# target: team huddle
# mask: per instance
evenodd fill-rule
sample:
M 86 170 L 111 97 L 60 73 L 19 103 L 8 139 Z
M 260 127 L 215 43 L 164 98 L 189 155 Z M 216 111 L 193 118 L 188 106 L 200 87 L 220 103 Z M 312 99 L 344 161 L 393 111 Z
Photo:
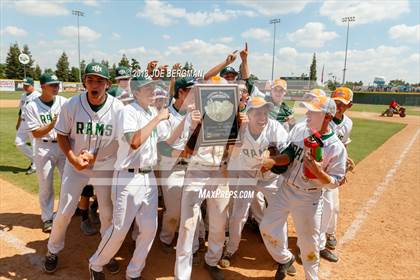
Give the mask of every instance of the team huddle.
M 58 266 L 58 254 L 64 249 L 66 232 L 74 213 L 80 210 L 82 217 L 81 230 L 88 235 L 97 233 L 92 223 L 100 223 L 101 241 L 89 260 L 90 279 L 105 279 L 104 268 L 113 274 L 120 272 L 119 264 L 115 257 L 130 230 L 135 247 L 125 275 L 126 279 L 140 279 L 158 229 L 158 198 L 163 196 L 164 208 L 159 235 L 160 246 L 164 252 L 177 254 L 174 269 L 175 279 L 190 280 L 193 266 L 201 262 L 198 252 L 206 250 L 204 264 L 212 279 L 224 279 L 223 268 L 233 265 L 240 243 L 242 230 L 249 219 L 257 225 L 267 251 L 278 264 L 275 279 L 283 279 L 288 275 L 297 275 L 293 263 L 298 259 L 303 265 L 306 279 L 318 279 L 320 256 L 335 263 L 338 259 L 334 252 L 337 242 L 335 235 L 339 210 L 339 188 L 346 182 L 346 174 L 352 162 L 345 148 L 351 141 L 352 122 L 344 112 L 352 106 L 353 91 L 344 87 L 337 88 L 329 98 L 322 89 L 314 89 L 302 95 L 301 108 L 306 112 L 302 120 L 298 121 L 293 117 L 295 112 L 282 100 L 287 91 L 287 81 L 280 79 L 267 82 L 263 90 L 250 79 L 247 61 L 247 45 L 240 53 L 241 63 L 239 72 L 229 65 L 236 60 L 236 52 L 231 53 L 225 60 L 208 71 L 201 80 L 191 77 L 172 77 L 168 89 L 163 88 L 159 80 L 145 75 L 132 75 L 129 68 L 118 67 L 116 73 L 117 87 L 112 87 L 107 66 L 93 62 L 86 66 L 83 82 L 86 91 L 69 99 L 58 95 L 60 81 L 51 73 L 44 73 L 40 79 L 42 94 L 34 91 L 32 78 L 25 79 L 17 129 L 16 144 L 33 163 L 28 169 L 28 174 L 36 170 L 39 183 L 39 199 L 44 232 L 50 232 L 44 266 L 45 273 L 54 273 Z M 200 145 L 204 114 L 195 105 L 196 84 L 228 84 L 237 86 L 238 94 L 237 118 L 240 141 L 212 146 Z M 296 231 L 300 253 L 296 257 L 289 251 L 287 220 L 291 214 Z M 54 212 L 53 176 L 55 167 L 59 170 L 61 185 L 58 209 Z M 241 197 L 222 195 L 245 192 L 256 195 Z M 147 66 L 151 74 L 157 66 L 154 61 Z M 26 139 L 31 139 L 32 147 L 26 146 Z M 158 71 L 168 71 L 164 66 Z M 94 201 L 89 209 L 90 198 Z

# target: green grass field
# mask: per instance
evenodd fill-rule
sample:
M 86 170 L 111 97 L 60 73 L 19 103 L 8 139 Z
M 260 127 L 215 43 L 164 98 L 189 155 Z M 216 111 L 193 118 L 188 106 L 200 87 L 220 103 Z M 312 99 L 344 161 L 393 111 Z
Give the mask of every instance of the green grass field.
M 15 100 L 13 99 L 19 100 L 21 95 L 24 92 L 20 91 L 18 92 L 0 92 L 0 100 Z M 68 98 L 72 96 L 77 95 L 77 93 L 66 92 L 62 92 L 58 94 L 67 98 Z
M 37 177 L 36 174 L 29 175 L 25 175 L 25 170 L 28 166 L 30 162 L 17 150 L 14 144 L 15 132 L 15 126 L 17 115 L 17 109 L 6 108 L 8 109 L 0 109 L 0 178 L 4 179 L 32 193 L 37 193 L 38 189 Z M 349 147 L 349 154 L 357 163 L 381 145 L 390 137 L 401 129 L 406 125 L 400 124 L 366 120 L 360 119 L 353 119 L 354 125 L 352 135 L 352 142 Z M 56 171 L 54 187 L 55 185 L 56 195 L 58 197 L 59 183 L 60 181 Z

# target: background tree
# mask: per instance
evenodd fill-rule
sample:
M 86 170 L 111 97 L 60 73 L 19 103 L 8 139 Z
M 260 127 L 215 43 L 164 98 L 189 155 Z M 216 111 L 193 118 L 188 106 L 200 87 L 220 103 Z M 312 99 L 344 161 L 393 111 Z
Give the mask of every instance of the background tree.
M 42 71 L 39 65 L 37 64 L 35 68 L 34 67 L 33 75 L 33 79 L 35 80 L 39 80 L 40 77 L 42 73 Z
M 312 62 L 310 66 L 310 74 L 309 78 L 311 81 L 315 81 L 317 80 L 316 63 L 316 55 L 314 52 Z
M 25 69 L 26 73 L 26 75 L 31 77 L 34 78 L 34 72 L 35 68 L 33 67 L 34 61 L 32 57 L 32 55 L 29 49 L 28 45 L 25 44 L 23 47 L 22 53 L 24 53 L 28 55 L 30 59 L 28 64 L 27 64 L 24 66 L 21 64 Z
M 23 67 L 19 61 L 18 58 L 20 54 L 20 50 L 18 45 L 19 44 L 15 43 L 11 45 L 10 45 L 8 53 L 6 59 L 5 76 L 9 79 L 22 79 L 24 75 Z
M 60 81 L 65 81 L 65 82 L 69 81 L 70 72 L 69 68 L 69 64 L 68 57 L 64 51 L 58 60 L 58 61 L 56 65 L 56 69 L 55 73 Z
M 139 61 L 138 62 L 135 58 L 131 58 L 131 68 L 132 72 L 134 70 L 140 70 L 141 68 Z
M 86 64 L 85 60 L 82 60 L 80 63 L 81 74 L 82 80 L 85 72 Z
M 76 67 L 71 67 L 69 78 L 69 81 L 72 82 L 79 82 L 79 69 Z
M 407 86 L 410 84 L 404 81 L 405 80 L 396 79 L 395 80 L 391 80 L 389 83 L 389 86 L 393 87 L 402 86 Z
M 130 67 L 130 63 L 128 59 L 124 53 L 122 57 L 122 58 L 118 64 L 118 66 L 121 66 Z
M 50 68 L 46 68 L 45 70 L 44 68 L 44 73 L 47 73 L 54 74 L 54 71 Z
M 6 64 L 2 63 L 0 63 L 0 64 L 0 78 L 6 78 L 6 72 L 5 74 Z
M 113 84 L 116 83 L 115 77 L 116 75 L 116 65 L 117 64 L 113 63 L 112 68 L 109 69 L 110 77 L 111 81 Z

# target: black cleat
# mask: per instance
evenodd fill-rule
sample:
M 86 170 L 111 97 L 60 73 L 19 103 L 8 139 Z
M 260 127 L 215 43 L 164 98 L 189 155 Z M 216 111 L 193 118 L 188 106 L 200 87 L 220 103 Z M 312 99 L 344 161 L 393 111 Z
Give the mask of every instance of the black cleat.
M 296 271 L 293 266 L 293 262 L 295 261 L 295 257 L 293 255 L 291 259 L 288 263 L 282 264 L 279 263 L 277 271 L 275 275 L 275 280 L 281 280 L 285 279 L 286 275 L 289 271 L 289 269 L 291 274 L 293 271 L 296 275 Z M 290 269 L 290 267 L 293 267 L 293 269 Z
M 58 256 L 55 254 L 48 252 L 46 256 L 45 255 L 44 267 L 43 267 L 45 272 L 48 273 L 53 273 L 56 271 L 58 263 Z
M 90 280 L 105 280 L 105 274 L 102 272 L 97 272 L 91 269 L 89 269 L 90 273 Z
M 118 262 L 113 258 L 113 260 L 112 258 L 106 266 L 105 264 L 105 266 L 110 273 L 112 274 L 116 274 L 120 271 L 120 267 Z
M 338 260 L 339 260 L 337 256 L 329 250 L 328 249 L 324 249 L 320 251 L 320 256 L 325 259 L 331 262 L 338 262 Z
M 326 246 L 328 249 L 335 250 L 337 243 L 337 242 L 336 238 L 334 234 L 326 234 Z
M 52 229 L 53 220 L 52 222 L 52 220 L 48 220 L 43 222 L 43 227 L 42 231 L 45 233 L 50 233 Z
M 224 275 L 223 271 L 216 266 L 211 266 L 206 263 L 205 262 L 205 267 L 206 269 L 209 273 L 211 277 L 211 279 L 216 280 L 224 280 Z

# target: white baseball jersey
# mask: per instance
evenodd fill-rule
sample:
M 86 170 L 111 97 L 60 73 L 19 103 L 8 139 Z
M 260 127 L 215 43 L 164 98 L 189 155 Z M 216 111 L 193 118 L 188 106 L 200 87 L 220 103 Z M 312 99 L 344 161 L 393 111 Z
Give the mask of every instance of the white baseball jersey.
M 342 119 L 341 122 L 337 123 L 334 120 L 330 122 L 330 126 L 344 145 L 347 145 L 351 143 L 351 141 L 350 136 L 353 124 L 352 120 L 344 114 Z
M 22 111 L 26 104 L 28 104 L 28 103 L 41 95 L 42 94 L 35 90 L 30 94 L 26 93 L 21 94 L 20 99 L 19 105 L 19 109 Z
M 177 127 L 182 121 L 187 116 L 179 113 L 174 107 L 173 104 L 172 105 L 168 107 L 169 112 L 170 114 L 169 123 L 172 130 L 175 130 Z M 188 131 L 184 130 L 181 134 L 179 138 L 172 144 L 170 146 L 174 149 L 179 150 L 183 150 L 188 140 Z
M 289 165 L 288 169 L 284 174 L 285 181 L 288 185 L 296 187 L 300 189 L 323 188 L 337 188 L 345 175 L 347 153 L 343 144 L 332 130 L 326 135 L 322 135 L 324 146 L 322 149 L 322 169 L 333 178 L 333 182 L 328 185 L 324 185 L 316 179 L 309 179 L 304 176 L 303 169 L 303 160 L 305 151 L 304 148 L 304 138 L 308 137 L 310 132 L 305 122 L 300 122 L 290 131 L 288 140 L 294 151 L 295 157 L 293 162 Z
M 51 107 L 42 102 L 40 98 L 36 98 L 25 106 L 23 113 L 25 116 L 25 130 L 30 132 L 49 124 L 52 120 L 55 115 L 59 115 L 62 107 L 67 100 L 67 98 L 60 96 L 56 96 L 53 103 Z M 56 140 L 57 132 L 53 129 L 51 129 L 48 134 L 45 135 L 41 138 L 36 138 L 35 141 L 38 145 L 42 140 Z
M 121 110 L 124 106 L 122 102 L 113 97 L 108 95 L 105 103 L 99 111 L 95 112 L 91 107 L 87 99 L 87 93 L 85 92 L 68 100 L 62 108 L 55 129 L 58 134 L 68 136 L 70 140 L 71 148 L 77 156 L 81 151 L 86 150 L 94 154 L 97 154 L 95 164 L 93 168 L 96 170 L 112 170 L 115 162 L 118 147 L 117 132 L 118 116 Z M 89 172 L 86 169 L 79 172 Z
M 119 125 L 118 129 L 119 133 L 118 142 L 119 140 L 119 146 L 115 168 L 117 170 L 132 168 L 153 168 L 157 163 L 157 142 L 167 140 L 170 135 L 170 128 L 167 121 L 162 121 L 154 128 L 152 133 L 138 149 L 134 150 L 132 149 L 125 136 L 126 133 L 134 133 L 148 124 L 152 119 L 156 117 L 158 113 L 155 107 L 150 106 L 146 109 L 142 108 L 137 102 L 132 102 L 124 107 L 120 116 Z
M 248 177 L 253 177 L 260 180 L 268 180 L 279 176 L 269 171 L 261 174 L 259 163 L 261 161 L 256 158 L 261 156 L 264 151 L 271 145 L 276 146 L 281 151 L 287 147 L 288 134 L 282 125 L 278 122 L 268 118 L 268 123 L 256 140 L 251 134 L 247 126 L 242 141 L 242 146 L 239 147 L 239 156 L 232 158 L 228 167 L 229 170 L 241 170 L 247 173 Z
M 195 165 L 199 165 L 211 167 L 219 167 L 221 163 L 223 157 L 225 146 L 210 146 L 208 147 L 199 147 L 195 155 L 191 156 L 190 161 L 189 169 Z M 190 129 L 192 122 L 191 114 L 188 114 L 185 123 L 184 129 L 184 133 L 188 133 L 190 136 Z

